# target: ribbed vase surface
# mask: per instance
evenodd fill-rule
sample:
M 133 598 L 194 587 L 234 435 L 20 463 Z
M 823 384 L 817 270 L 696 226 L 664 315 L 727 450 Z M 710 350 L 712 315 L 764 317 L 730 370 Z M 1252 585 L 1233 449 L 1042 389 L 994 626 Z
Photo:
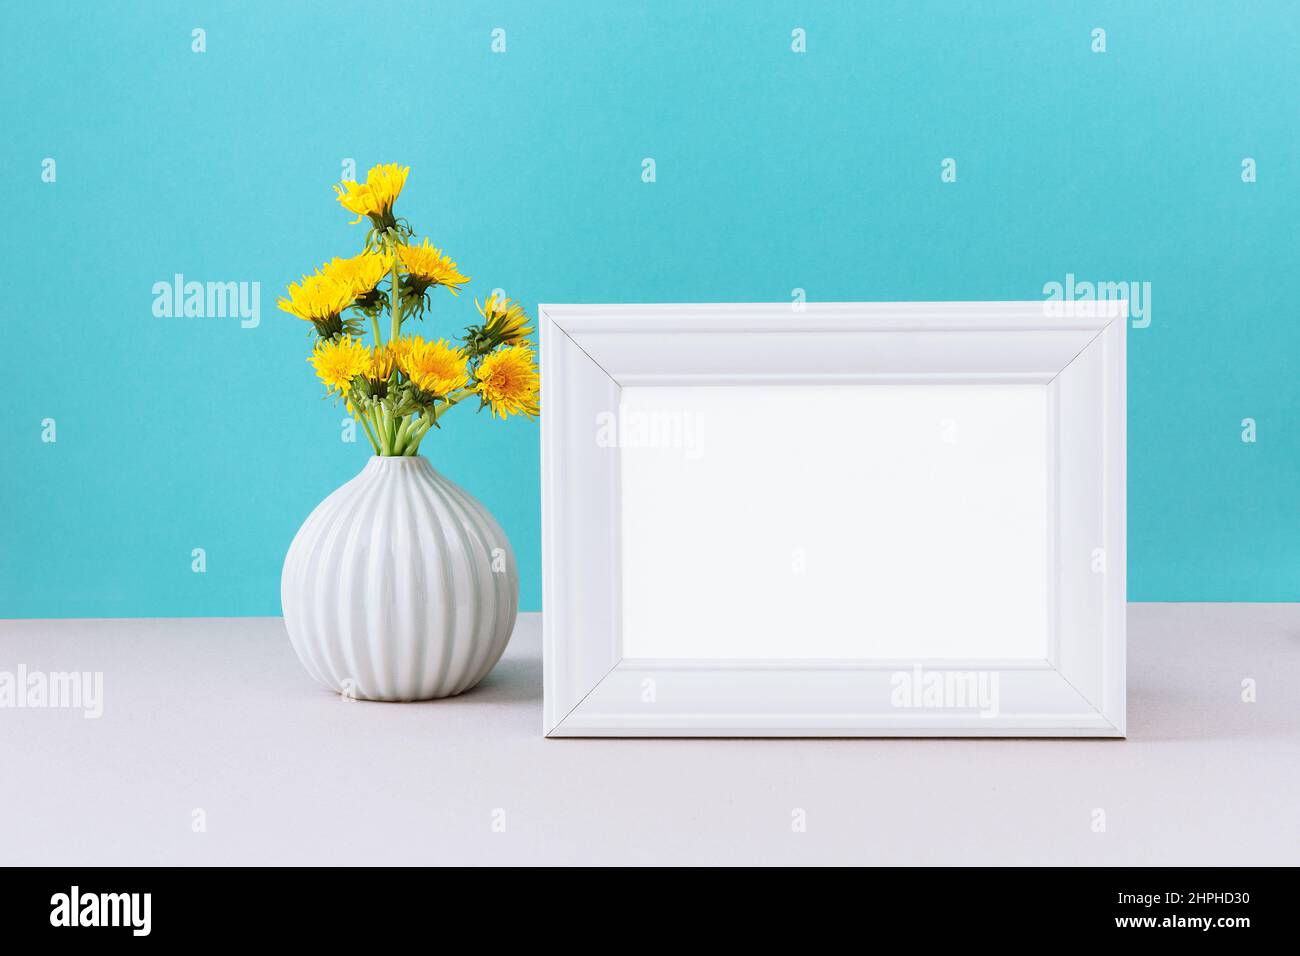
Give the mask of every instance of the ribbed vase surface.
M 308 517 L 290 545 L 282 575 L 282 607 L 290 640 L 304 666 L 319 682 L 344 695 L 365 700 L 410 701 L 455 696 L 480 682 L 501 657 L 513 630 L 518 604 L 518 576 L 512 549 L 498 523 L 478 501 L 436 471 L 424 457 L 375 457 L 356 476 L 325 499 Z

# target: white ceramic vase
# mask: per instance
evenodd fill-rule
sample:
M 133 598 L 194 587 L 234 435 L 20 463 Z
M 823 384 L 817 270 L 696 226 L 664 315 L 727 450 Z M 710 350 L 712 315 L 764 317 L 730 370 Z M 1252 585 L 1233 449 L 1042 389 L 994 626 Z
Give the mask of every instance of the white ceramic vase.
M 497 522 L 477 500 L 436 471 L 424 457 L 372 457 L 360 473 L 325 499 L 307 518 L 290 545 L 282 574 L 281 597 L 288 634 L 298 657 L 312 676 L 338 693 L 364 700 L 409 701 L 455 696 L 480 682 L 501 657 L 513 630 L 518 605 L 518 575 L 511 546 Z

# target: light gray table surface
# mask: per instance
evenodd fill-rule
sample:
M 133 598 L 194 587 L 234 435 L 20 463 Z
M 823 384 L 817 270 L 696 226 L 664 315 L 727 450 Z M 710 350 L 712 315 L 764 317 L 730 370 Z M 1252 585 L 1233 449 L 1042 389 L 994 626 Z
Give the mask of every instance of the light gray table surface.
M 1240 865 L 1300 863 L 1300 605 L 1136 604 L 1129 607 L 1129 736 L 1127 740 L 670 740 L 543 739 L 541 725 L 540 615 L 523 615 L 505 658 L 479 688 L 457 699 L 417 704 L 347 702 L 315 684 L 297 662 L 279 619 L 0 621 L 0 671 L 102 671 L 103 715 L 95 720 L 69 709 L 0 708 L 0 863 L 69 865 L 226 864 L 831 864 Z M 1242 702 L 1242 681 L 1255 680 L 1257 701 Z M 806 832 L 791 827 L 802 810 Z

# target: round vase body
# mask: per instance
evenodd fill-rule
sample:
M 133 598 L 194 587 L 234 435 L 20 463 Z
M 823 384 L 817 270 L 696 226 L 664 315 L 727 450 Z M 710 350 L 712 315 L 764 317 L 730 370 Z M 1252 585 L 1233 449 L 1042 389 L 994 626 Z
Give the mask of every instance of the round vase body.
M 345 696 L 366 700 L 409 701 L 455 696 L 479 683 L 499 660 L 513 631 L 518 605 L 518 574 L 512 549 L 500 526 L 478 501 L 436 471 L 424 457 L 372 457 L 358 475 L 327 497 L 307 518 L 290 545 L 282 574 L 281 592 L 283 612 L 291 644 L 308 672 L 324 685 Z

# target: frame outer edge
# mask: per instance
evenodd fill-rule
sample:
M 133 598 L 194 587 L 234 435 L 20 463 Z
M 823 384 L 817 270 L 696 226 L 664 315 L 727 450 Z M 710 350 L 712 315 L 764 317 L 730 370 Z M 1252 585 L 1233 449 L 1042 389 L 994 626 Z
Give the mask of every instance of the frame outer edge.
M 1094 318 L 1103 349 L 1103 407 L 1097 410 L 1104 430 L 1104 528 L 1109 566 L 1105 595 L 1104 625 L 1097 649 L 1104 657 L 1102 706 L 1096 716 L 1111 726 L 1108 730 L 1079 726 L 1049 730 L 1023 728 L 975 736 L 1062 736 L 1099 738 L 1126 736 L 1126 340 L 1128 324 L 1128 302 L 1098 303 L 1104 314 Z M 565 714 L 557 699 L 557 668 L 568 609 L 561 607 L 554 563 L 561 549 L 555 541 L 557 503 L 563 491 L 556 482 L 559 449 L 551 448 L 557 434 L 544 413 L 541 428 L 543 623 L 543 730 L 546 737 L 749 736 L 754 734 L 713 731 L 682 724 L 675 728 L 652 724 L 616 729 L 565 725 L 582 710 L 582 702 Z M 538 306 L 543 412 L 554 413 L 558 391 L 554 379 L 558 361 L 556 335 L 567 336 L 580 348 L 586 331 L 629 332 L 663 314 L 709 317 L 738 332 L 745 329 L 740 314 L 751 309 L 775 320 L 774 308 L 788 309 L 788 303 L 764 305 Z M 943 332 L 950 323 L 943 314 L 950 311 L 952 323 L 993 330 L 983 322 L 989 311 L 1005 306 L 1029 329 L 1050 324 L 1031 321 L 1030 312 L 1041 304 L 1025 303 L 849 303 L 830 305 L 816 311 L 831 321 L 892 317 L 901 311 L 903 323 L 919 331 L 934 323 Z M 844 729 L 831 735 L 874 736 L 932 736 L 925 728 L 911 727 L 884 734 Z M 796 729 L 769 727 L 755 731 L 764 736 L 805 736 Z M 557 314 L 573 320 L 572 334 L 556 320 Z
M 539 356 L 541 371 L 541 402 L 543 409 L 539 431 L 540 452 L 541 548 L 543 652 L 543 691 L 542 728 L 544 736 L 550 736 L 558 727 L 560 720 L 557 704 L 557 628 L 564 622 L 556 591 L 555 558 L 554 498 L 558 488 L 553 471 L 555 464 L 551 446 L 548 410 L 555 399 L 556 391 L 547 372 L 554 354 L 554 322 L 549 313 L 547 305 L 539 303 Z
M 1114 725 L 1120 737 L 1127 736 L 1127 404 L 1127 363 L 1128 305 L 1126 301 L 1121 303 L 1120 314 L 1106 330 L 1106 380 L 1104 392 L 1108 404 L 1106 421 L 1108 458 L 1106 480 L 1108 536 L 1117 561 L 1112 564 L 1113 579 L 1108 582 L 1105 646 L 1107 674 L 1103 704 L 1104 714 Z

